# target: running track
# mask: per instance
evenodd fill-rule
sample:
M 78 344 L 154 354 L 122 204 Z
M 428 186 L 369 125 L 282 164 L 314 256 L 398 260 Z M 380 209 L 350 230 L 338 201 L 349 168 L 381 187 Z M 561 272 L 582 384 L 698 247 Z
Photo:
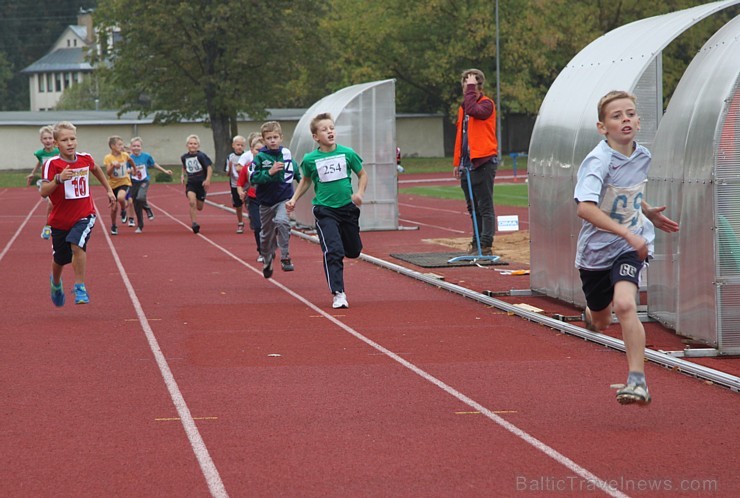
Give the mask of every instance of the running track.
M 509 496 L 518 494 L 606 496 L 737 496 L 740 492 L 737 419 L 740 412 L 737 394 L 650 364 L 646 369 L 655 400 L 649 408 L 618 406 L 608 385 L 623 381 L 625 364 L 623 354 L 558 333 L 362 261 L 347 262 L 346 273 L 350 310 L 331 310 L 317 245 L 295 237 L 290 244 L 296 272 L 276 271 L 274 280 L 263 279 L 251 235 L 234 235 L 234 216 L 210 205 L 200 214 L 201 236 L 190 232 L 186 201 L 179 186 L 153 185 L 149 195 L 156 217 L 139 236 L 126 226 L 116 238 L 108 236 L 109 215 L 101 215 L 90 245 L 87 283 L 92 303 L 55 309 L 48 296 L 49 244 L 37 238 L 46 209 L 32 189 L 0 189 L 0 271 L 5 307 L 0 346 L 2 407 L 0 431 L 0 488 L 5 496 Z M 420 228 L 419 232 L 366 233 L 366 253 L 381 257 L 401 245 L 413 249 L 421 238 L 443 236 L 441 213 L 434 214 L 438 228 Z M 414 222 L 413 200 L 403 199 L 400 217 Z M 65 289 L 71 288 L 71 268 L 66 268 Z M 102 191 L 95 190 L 96 200 L 104 213 Z

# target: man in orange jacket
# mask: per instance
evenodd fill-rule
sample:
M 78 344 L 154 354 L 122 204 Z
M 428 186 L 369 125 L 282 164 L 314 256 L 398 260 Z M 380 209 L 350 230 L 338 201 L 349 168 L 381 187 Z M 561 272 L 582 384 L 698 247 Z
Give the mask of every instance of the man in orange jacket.
M 485 76 L 483 72 L 477 69 L 467 69 L 462 74 L 461 82 L 465 100 L 458 110 L 457 129 L 453 161 L 455 178 L 460 179 L 466 200 L 468 210 L 472 218 L 474 212 L 476 217 L 472 221 L 477 229 L 482 255 L 491 255 L 494 232 L 494 221 L 493 186 L 498 163 L 498 147 L 496 135 L 496 110 L 493 100 L 483 95 Z M 474 237 L 469 247 L 469 253 L 478 254 L 478 242 Z M 469 172 L 470 185 L 472 189 L 472 199 L 470 193 L 466 168 Z

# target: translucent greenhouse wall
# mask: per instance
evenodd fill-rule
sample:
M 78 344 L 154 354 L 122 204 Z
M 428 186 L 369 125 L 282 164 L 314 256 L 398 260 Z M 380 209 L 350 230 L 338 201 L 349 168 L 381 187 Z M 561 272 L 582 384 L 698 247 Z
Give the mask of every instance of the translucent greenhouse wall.
M 676 234 L 657 233 L 655 261 L 651 263 L 651 274 L 648 297 L 649 314 L 682 335 L 695 338 L 715 347 L 724 353 L 740 354 L 740 141 L 740 17 L 736 17 L 713 36 L 705 45 L 689 66 L 674 93 L 656 137 L 648 193 L 653 205 L 666 205 L 670 214 L 680 219 L 680 232 Z
M 531 286 L 533 290 L 569 302 L 586 306 L 574 260 L 577 237 L 581 225 L 573 198 L 578 168 L 582 160 L 602 138 L 596 131 L 597 114 L 596 105 L 601 96 L 614 89 L 630 90 L 638 96 L 638 108 L 642 121 L 642 128 L 636 139 L 649 148 L 653 147 L 657 130 L 661 123 L 662 106 L 661 51 L 676 37 L 707 16 L 740 2 L 736 0 L 727 0 L 638 21 L 611 31 L 588 45 L 563 70 L 549 90 L 541 106 L 533 132 L 529 151 L 528 172 L 530 210 Z M 651 277 L 657 269 L 650 267 Z
M 354 149 L 363 160 L 363 168 L 367 171 L 369 180 L 361 210 L 360 225 L 362 230 L 394 230 L 398 228 L 398 210 L 397 195 L 395 80 L 384 80 L 346 87 L 318 101 L 306 111 L 299 121 L 289 146 L 294 158 L 299 161 L 309 152 L 317 147 L 310 131 L 310 122 L 318 114 L 327 112 L 332 114 L 336 127 L 337 142 Z M 295 218 L 298 223 L 307 226 L 315 226 L 311 203 L 313 196 L 313 185 L 298 203 L 295 210 Z M 353 186 L 357 187 L 357 180 L 353 175 Z

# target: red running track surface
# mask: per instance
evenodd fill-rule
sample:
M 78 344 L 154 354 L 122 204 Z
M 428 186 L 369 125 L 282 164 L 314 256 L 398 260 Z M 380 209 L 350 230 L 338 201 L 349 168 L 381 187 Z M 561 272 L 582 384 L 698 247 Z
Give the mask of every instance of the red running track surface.
M 296 272 L 275 271 L 274 280 L 263 279 L 251 234 L 236 235 L 234 215 L 209 205 L 200 215 L 201 236 L 190 232 L 186 200 L 179 186 L 153 185 L 148 196 L 157 216 L 140 235 L 123 226 L 117 238 L 107 235 L 110 220 L 101 190 L 94 191 L 101 214 L 88 250 L 89 305 L 54 307 L 49 298 L 50 243 L 38 238 L 46 209 L 32 189 L 0 189 L 0 278 L 5 307 L 0 344 L 2 403 L 0 434 L 0 482 L 5 496 L 511 496 L 518 493 L 599 496 L 737 496 L 740 489 L 737 393 L 649 364 L 645 367 L 655 401 L 647 408 L 617 405 L 610 384 L 624 382 L 626 365 L 623 354 L 565 335 L 359 260 L 345 262 L 349 310 L 332 310 L 317 245 L 295 237 L 290 242 Z M 379 257 L 402 247 L 414 249 L 436 229 L 427 227 L 415 232 L 364 233 L 366 252 Z M 484 286 L 494 273 L 462 269 L 457 279 Z M 71 288 L 72 268 L 64 268 L 65 290 Z M 402 218 L 413 217 L 412 208 L 401 207 Z M 213 193 L 210 199 L 226 203 L 228 198 Z

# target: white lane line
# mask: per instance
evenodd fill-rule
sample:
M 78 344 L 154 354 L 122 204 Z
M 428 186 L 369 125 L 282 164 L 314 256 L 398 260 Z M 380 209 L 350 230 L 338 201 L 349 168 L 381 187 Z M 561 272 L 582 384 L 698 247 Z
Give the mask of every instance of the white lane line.
M 228 495 L 217 469 L 199 432 L 191 413 L 166 360 L 142 307 L 104 224 L 100 223 L 104 233 L 105 237 L 134 308 L 139 321 L 155 359 L 187 436 L 207 483 L 209 489 L 213 497 L 226 498 Z
M 473 409 L 479 412 L 504 429 L 532 446 L 568 469 L 606 494 L 614 497 L 625 498 L 629 496 L 616 489 L 608 482 L 601 479 L 586 469 L 567 457 L 485 407 L 400 356 L 368 338 L 309 301 L 289 288 L 273 279 L 265 279 L 270 283 L 282 290 L 343 330 L 369 346 L 405 367 Z M 230 251 L 202 234 L 197 234 L 205 241 L 248 269 L 262 276 L 261 271 Z M 189 230 L 187 225 L 165 211 L 159 208 L 165 215 Z
M 8 242 L 2 252 L 0 252 L 0 262 L 10 249 L 10 248 L 18 237 L 39 205 L 39 204 L 45 200 L 42 198 L 35 204 Z

